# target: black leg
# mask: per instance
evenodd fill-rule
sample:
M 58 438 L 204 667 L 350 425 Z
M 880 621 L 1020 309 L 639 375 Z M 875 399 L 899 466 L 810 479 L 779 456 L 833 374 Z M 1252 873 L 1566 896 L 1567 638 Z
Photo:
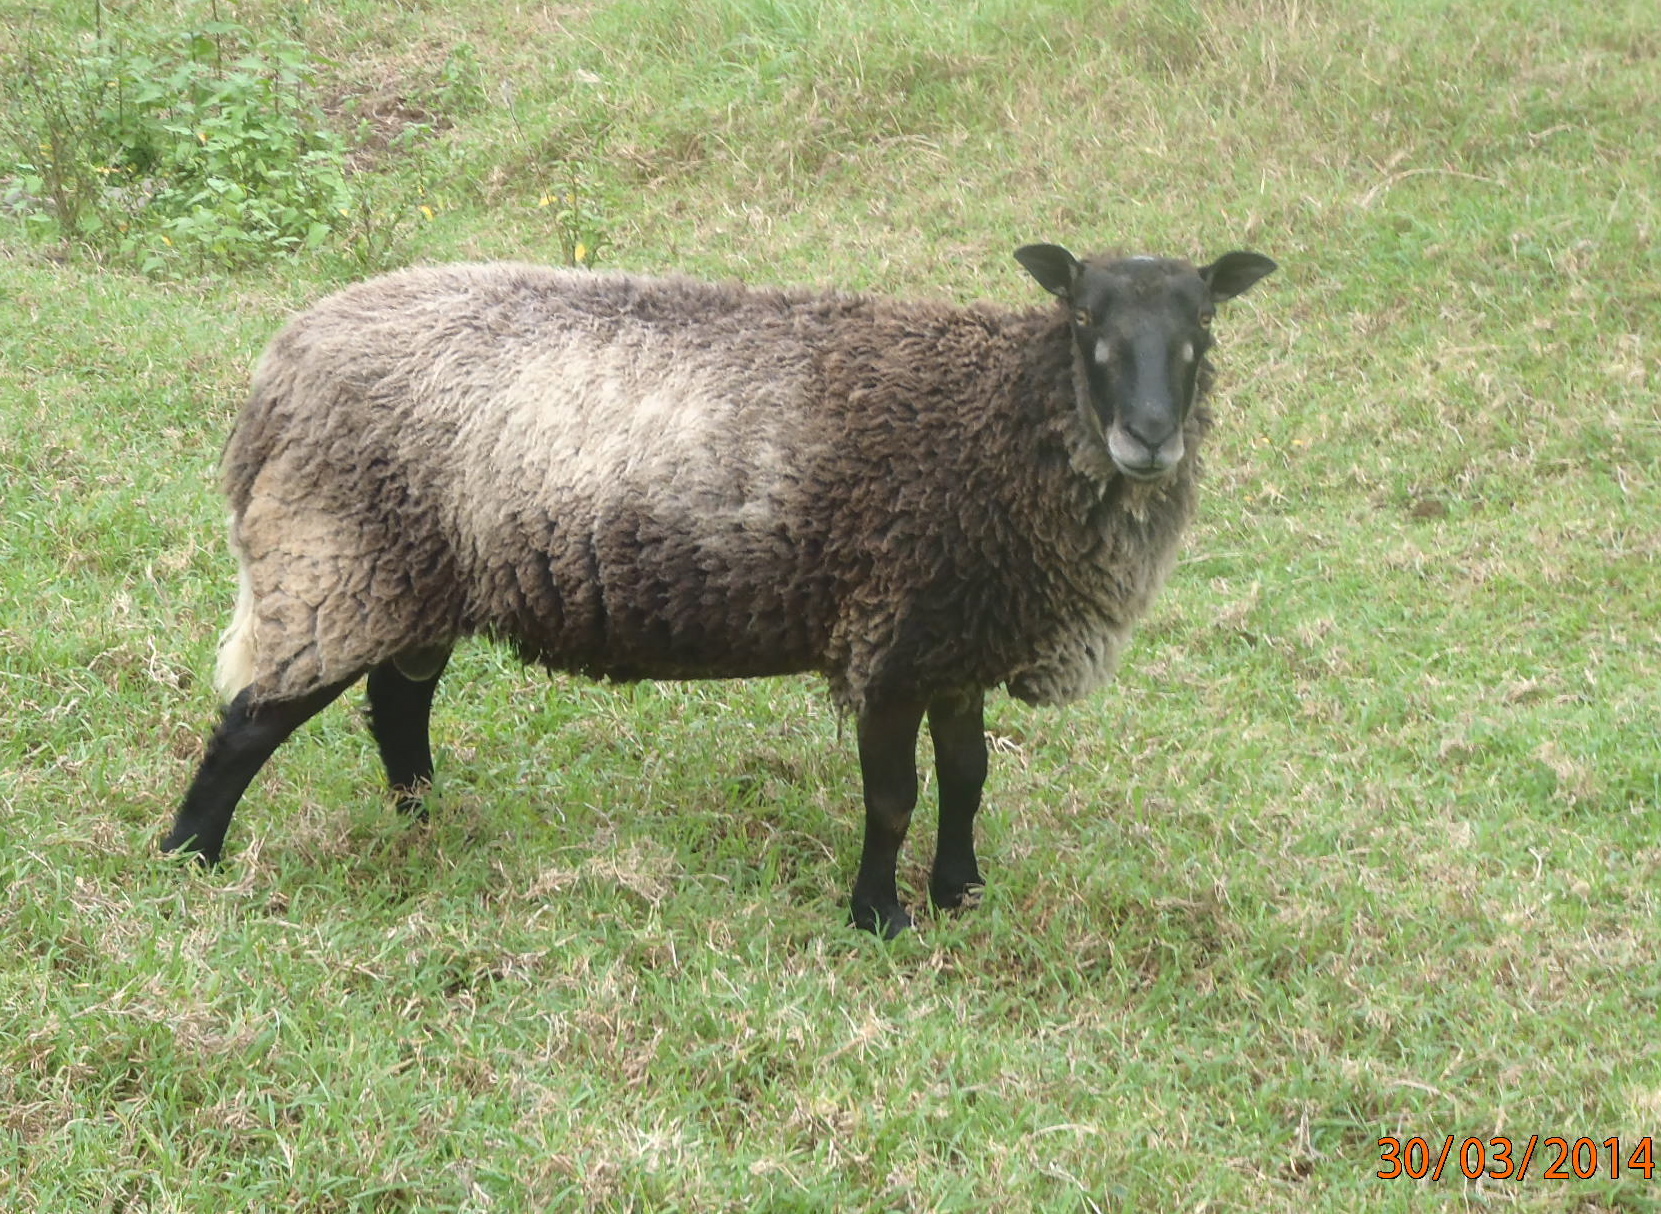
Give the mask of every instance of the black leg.
M 931 902 L 939 908 L 956 908 L 973 898 L 983 884 L 975 857 L 973 827 L 987 770 L 982 693 L 975 691 L 964 695 L 943 697 L 930 705 L 928 719 L 935 752 L 940 801 L 937 848 L 930 881 Z
M 906 702 L 868 706 L 858 721 L 858 741 L 865 809 L 865 832 L 859 868 L 852 894 L 852 918 L 855 926 L 892 938 L 911 925 L 911 919 L 898 900 L 895 871 L 898 852 L 906 834 L 917 797 L 915 746 L 924 708 L 920 703 Z
M 190 850 L 208 864 L 218 863 L 228 827 L 239 799 L 264 763 L 292 732 L 339 696 L 359 676 L 355 676 L 295 699 L 252 703 L 250 690 L 245 689 L 226 708 L 162 848 L 166 852 Z
M 367 682 L 370 726 L 400 812 L 424 816 L 422 799 L 432 780 L 434 768 L 429 731 L 430 710 L 439 679 L 449 658 L 447 651 L 429 655 L 430 661 L 407 664 L 424 678 L 412 678 L 394 661 L 383 662 L 370 670 Z

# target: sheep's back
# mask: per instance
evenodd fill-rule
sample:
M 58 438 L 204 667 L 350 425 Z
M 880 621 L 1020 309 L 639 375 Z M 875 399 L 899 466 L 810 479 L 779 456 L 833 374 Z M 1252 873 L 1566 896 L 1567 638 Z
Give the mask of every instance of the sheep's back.
M 814 379 L 816 314 L 859 302 L 668 280 L 493 265 L 413 271 L 360 285 L 319 304 L 273 341 L 226 457 L 225 475 L 244 555 L 268 566 L 254 586 L 292 601 L 297 566 L 289 536 L 305 531 L 310 549 L 339 549 L 302 598 L 329 595 L 399 631 L 431 644 L 474 632 L 497 633 L 551 665 L 622 677 L 764 674 L 821 667 L 835 600 L 823 554 L 826 505 L 807 500 L 826 438 L 823 412 L 805 408 Z M 330 666 L 375 659 L 343 636 Z M 316 618 L 285 621 L 289 633 L 316 627 Z

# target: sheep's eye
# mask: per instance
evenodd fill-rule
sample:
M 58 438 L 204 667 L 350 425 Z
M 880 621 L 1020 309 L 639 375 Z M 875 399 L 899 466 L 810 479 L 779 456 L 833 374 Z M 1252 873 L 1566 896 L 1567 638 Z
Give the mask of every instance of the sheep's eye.
M 1214 318 L 1214 312 L 1210 311 L 1205 311 L 1198 316 L 1199 324 L 1203 327 L 1210 327 Z
M 1073 316 L 1074 323 L 1082 327 L 1090 327 L 1093 323 L 1093 318 L 1089 310 L 1084 308 L 1074 309 Z

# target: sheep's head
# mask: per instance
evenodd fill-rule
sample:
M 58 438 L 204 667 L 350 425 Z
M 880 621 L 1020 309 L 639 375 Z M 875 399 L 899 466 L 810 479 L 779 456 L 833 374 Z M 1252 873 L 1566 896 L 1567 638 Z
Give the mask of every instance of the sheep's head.
M 1136 481 L 1158 481 L 1175 467 L 1184 455 L 1183 427 L 1199 392 L 1203 357 L 1212 343 L 1210 327 L 1216 304 L 1241 294 L 1277 267 L 1271 259 L 1252 252 L 1231 252 L 1202 268 L 1185 261 L 1140 257 L 1080 261 L 1057 244 L 1032 244 L 1016 249 L 1015 257 L 1041 285 L 1068 305 L 1081 375 L 1080 396 L 1103 437 L 1111 460 L 1121 474 Z

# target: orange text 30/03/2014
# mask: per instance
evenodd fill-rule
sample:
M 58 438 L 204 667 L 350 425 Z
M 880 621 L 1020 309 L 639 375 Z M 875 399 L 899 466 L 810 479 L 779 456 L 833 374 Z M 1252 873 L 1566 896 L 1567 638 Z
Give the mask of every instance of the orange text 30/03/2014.
M 1450 1163 L 1465 1179 L 1526 1180 L 1532 1175 L 1545 1180 L 1589 1180 L 1601 1174 L 1619 1180 L 1624 1173 L 1652 1180 L 1656 1169 L 1652 1135 L 1624 1142 L 1616 1135 L 1599 1141 L 1588 1137 L 1543 1136 L 1536 1134 L 1525 1139 L 1500 1136 L 1487 1138 L 1446 1136 L 1438 1142 L 1419 1136 L 1404 1139 L 1392 1136 L 1380 1137 L 1380 1179 L 1441 1179 Z

